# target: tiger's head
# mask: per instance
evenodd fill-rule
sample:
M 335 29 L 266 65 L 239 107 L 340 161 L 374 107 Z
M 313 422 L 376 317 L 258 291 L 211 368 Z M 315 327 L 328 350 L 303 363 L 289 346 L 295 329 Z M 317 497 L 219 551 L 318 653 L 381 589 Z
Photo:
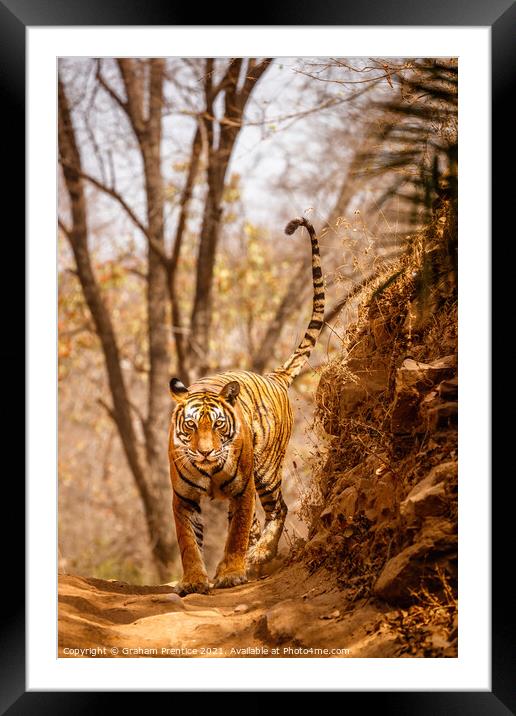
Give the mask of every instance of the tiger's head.
M 228 382 L 218 393 L 197 391 L 191 393 L 178 378 L 173 378 L 170 382 L 170 392 L 178 404 L 174 412 L 172 420 L 174 448 L 183 462 L 189 461 L 201 471 L 212 473 L 220 469 L 225 462 L 232 443 L 238 431 L 239 421 L 234 407 L 236 399 L 240 391 L 240 384 L 236 381 Z

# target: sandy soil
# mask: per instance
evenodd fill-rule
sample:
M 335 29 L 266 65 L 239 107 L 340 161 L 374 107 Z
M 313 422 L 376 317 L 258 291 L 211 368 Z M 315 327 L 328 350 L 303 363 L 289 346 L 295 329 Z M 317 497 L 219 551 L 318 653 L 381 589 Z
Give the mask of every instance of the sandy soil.
M 70 575 L 59 575 L 59 657 L 66 657 L 222 657 L 326 657 L 333 658 L 368 657 L 395 657 L 401 655 L 399 639 L 388 623 L 394 612 L 385 605 L 365 601 L 349 602 L 344 590 L 338 590 L 330 576 L 322 570 L 309 577 L 302 565 L 283 566 L 270 576 L 231 589 L 213 590 L 209 595 L 189 595 L 182 599 L 174 593 L 172 586 L 141 586 Z

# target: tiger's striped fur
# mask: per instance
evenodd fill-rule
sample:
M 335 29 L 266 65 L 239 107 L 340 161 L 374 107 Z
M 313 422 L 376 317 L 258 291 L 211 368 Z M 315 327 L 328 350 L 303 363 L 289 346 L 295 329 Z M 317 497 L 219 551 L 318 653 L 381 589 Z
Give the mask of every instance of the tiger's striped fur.
M 312 247 L 313 305 L 311 320 L 302 341 L 283 366 L 263 376 L 247 371 L 237 370 L 199 379 L 187 389 L 178 379 L 172 379 L 170 385 L 172 395 L 178 402 L 172 417 L 169 441 L 169 454 L 176 530 L 183 566 L 183 577 L 178 588 L 179 593 L 208 592 L 209 583 L 202 555 L 203 531 L 200 502 L 203 496 L 229 500 L 229 524 L 224 556 L 217 568 L 215 578 L 215 587 L 229 587 L 245 582 L 247 571 L 275 557 L 287 512 L 281 489 L 282 465 L 292 429 L 293 418 L 288 396 L 288 388 L 303 366 L 315 343 L 323 325 L 324 309 L 324 291 L 318 241 L 311 223 L 302 218 L 290 221 L 285 230 L 289 235 L 302 225 L 309 231 Z M 255 492 L 265 512 L 265 525 L 261 532 L 255 513 Z

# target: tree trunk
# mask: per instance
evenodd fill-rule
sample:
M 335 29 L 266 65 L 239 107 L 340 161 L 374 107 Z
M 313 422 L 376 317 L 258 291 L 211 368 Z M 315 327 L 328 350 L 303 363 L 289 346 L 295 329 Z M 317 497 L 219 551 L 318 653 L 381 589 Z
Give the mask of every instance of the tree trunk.
M 167 434 L 170 417 L 171 405 L 168 387 L 170 376 L 170 363 L 167 306 L 169 298 L 168 271 L 161 258 L 165 250 L 164 233 L 164 196 L 161 163 L 161 132 L 165 59 L 147 60 L 149 78 L 147 94 L 144 80 L 145 62 L 122 58 L 119 63 L 127 98 L 126 110 L 136 136 L 143 161 L 147 214 L 148 259 L 147 266 L 147 323 L 149 350 L 148 408 L 145 423 L 145 445 L 148 468 L 147 480 L 159 500 L 168 503 L 170 499 L 170 480 L 167 453 Z
M 199 167 L 202 145 L 202 137 L 200 127 L 197 127 L 192 144 L 189 167 L 180 202 L 180 212 L 174 240 L 172 256 L 168 266 L 168 284 L 171 304 L 172 332 L 175 342 L 177 362 L 177 372 L 180 379 L 185 385 L 189 385 L 189 375 L 185 345 L 184 327 L 178 299 L 176 285 L 176 278 L 181 249 L 194 185 Z
M 189 364 L 190 370 L 197 377 L 206 373 L 208 369 L 209 345 L 209 336 L 212 313 L 212 292 L 215 258 L 218 240 L 220 219 L 222 214 L 221 199 L 224 186 L 213 182 L 209 186 L 204 211 L 197 265 L 196 287 L 190 331 L 189 348 Z
M 206 106 L 203 122 L 207 146 L 207 177 L 208 189 L 204 208 L 197 265 L 195 296 L 192 310 L 188 348 L 189 367 L 194 378 L 207 373 L 209 366 L 209 353 L 210 331 L 212 316 L 212 292 L 215 260 L 223 208 L 222 203 L 226 175 L 234 146 L 242 126 L 244 111 L 252 91 L 270 63 L 269 59 L 258 62 L 252 57 L 244 68 L 242 59 L 234 59 L 230 60 L 225 74 L 218 85 L 214 86 L 214 59 L 206 59 L 204 90 Z M 214 116 L 214 104 L 217 96 L 224 92 L 224 115 L 218 119 Z M 214 131 L 216 123 L 218 127 L 218 133 Z M 241 79 L 242 68 L 245 75 Z
M 296 271 L 291 280 L 288 288 L 273 318 L 269 324 L 258 349 L 252 357 L 251 364 L 252 370 L 256 372 L 261 373 L 270 365 L 274 356 L 274 350 L 278 341 L 285 323 L 293 313 L 295 309 L 299 308 L 305 295 L 305 291 L 307 284 L 307 276 L 309 276 L 309 270 L 308 261 L 301 261 Z
M 117 427 L 127 461 L 142 501 L 154 558 L 161 580 L 169 578 L 170 568 L 177 558 L 177 549 L 172 538 L 172 523 L 170 487 L 167 494 L 147 478 L 148 468 L 139 449 L 134 429 L 126 387 L 121 367 L 119 351 L 113 326 L 93 270 L 89 253 L 86 203 L 83 184 L 80 153 L 77 146 L 68 101 L 62 84 L 59 80 L 59 125 L 58 130 L 59 150 L 63 163 L 63 172 L 70 203 L 72 226 L 66 233 L 72 249 L 82 290 L 96 328 L 104 355 L 109 386 L 113 404 L 111 415 Z
M 166 443 L 166 438 L 170 415 L 171 404 L 168 386 L 170 378 L 170 364 L 167 308 L 168 300 L 168 279 L 166 270 L 160 257 L 149 241 L 148 248 L 147 279 L 147 292 L 149 359 L 148 410 L 145 425 L 147 459 L 150 470 L 149 477 L 158 493 L 165 499 L 170 490 Z M 164 59 L 150 60 L 149 115 L 145 122 L 145 128 L 138 136 L 143 160 L 145 188 L 147 201 L 147 225 L 149 238 L 164 248 L 164 212 L 163 181 L 161 167 L 161 124 L 162 116 Z

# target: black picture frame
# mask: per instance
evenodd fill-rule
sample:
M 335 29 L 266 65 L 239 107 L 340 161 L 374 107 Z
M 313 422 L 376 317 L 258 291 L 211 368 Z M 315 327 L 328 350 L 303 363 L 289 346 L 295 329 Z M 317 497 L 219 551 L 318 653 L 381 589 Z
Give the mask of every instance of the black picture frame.
M 492 200 L 493 236 L 497 225 L 512 207 L 508 192 L 513 193 L 513 183 L 501 178 L 507 165 L 513 167 L 511 152 L 514 116 L 509 110 L 509 90 L 516 59 L 514 32 L 516 25 L 516 6 L 509 0 L 472 1 L 454 0 L 366 0 L 345 6 L 333 0 L 324 4 L 306 0 L 295 5 L 291 2 L 259 7 L 256 25 L 467 26 L 490 26 L 492 35 L 492 91 L 493 183 Z M 4 258 L 15 268 L 25 263 L 22 229 L 25 215 L 25 41 L 27 26 L 136 25 L 193 25 L 194 13 L 171 3 L 131 0 L 53 0 L 45 3 L 36 0 L 0 0 L 0 83 L 3 99 L 0 117 L 4 147 L 6 188 L 8 213 L 14 220 Z M 368 709 L 378 708 L 383 713 L 410 714 L 516 714 L 514 612 L 512 591 L 504 587 L 504 545 L 511 545 L 512 503 L 505 498 L 503 488 L 493 480 L 493 563 L 494 571 L 492 605 L 492 691 L 408 692 L 345 692 L 345 707 L 349 711 L 351 700 Z M 10 585 L 8 601 L 16 594 L 2 629 L 2 648 L 0 658 L 0 714 L 77 714 L 106 707 L 120 709 L 120 694 L 88 692 L 25 692 L 25 613 L 22 585 L 24 581 L 24 534 L 21 527 L 13 532 L 12 519 L 20 526 L 24 523 L 25 495 L 18 460 L 14 471 L 9 471 L 9 490 L 4 507 L 3 534 L 3 575 Z M 24 343 L 24 320 L 12 309 L 14 294 L 18 309 L 24 310 L 24 300 L 20 290 L 20 277 L 11 270 L 13 283 L 2 279 L 2 326 L 5 339 L 0 355 L 4 380 L 3 403 L 8 406 L 7 435 L 14 440 L 21 432 L 23 406 L 24 362 L 21 347 Z M 204 26 L 248 24 L 235 7 L 231 22 L 222 22 L 220 5 L 203 10 Z M 493 435 L 493 454 L 509 443 L 511 437 L 502 430 Z M 492 299 L 501 305 L 506 280 L 493 284 Z M 509 274 L 511 262 L 504 253 L 508 284 L 514 283 Z M 140 693 L 131 693 L 132 706 L 137 705 L 142 697 Z M 493 397 L 500 393 L 501 383 L 493 382 Z M 493 311 L 493 330 L 501 322 Z

